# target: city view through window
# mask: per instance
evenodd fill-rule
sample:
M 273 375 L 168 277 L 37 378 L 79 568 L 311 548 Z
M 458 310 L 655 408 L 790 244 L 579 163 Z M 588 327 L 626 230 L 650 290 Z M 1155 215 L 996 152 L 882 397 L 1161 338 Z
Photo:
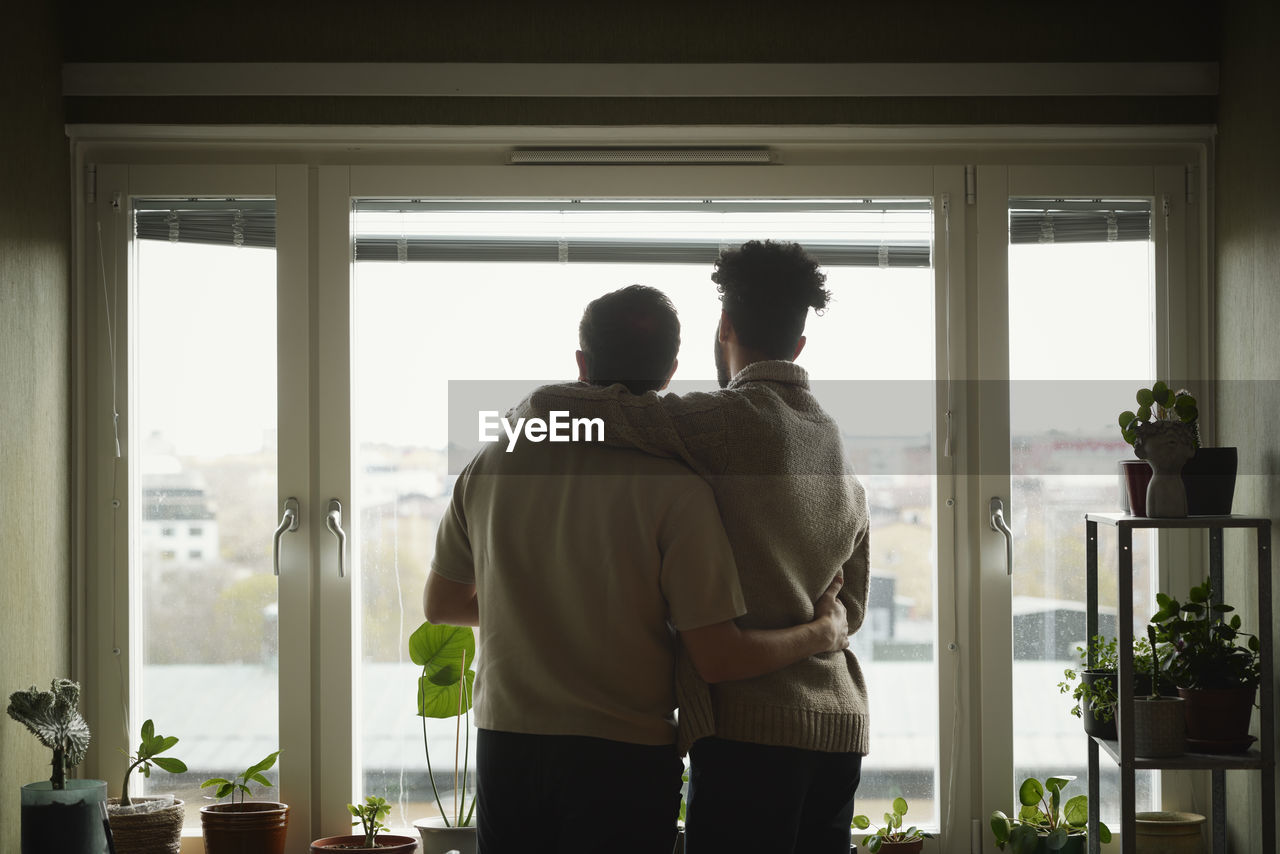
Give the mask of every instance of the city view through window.
M 468 229 L 469 236 L 543 234 L 506 210 L 409 214 L 382 210 L 354 216 L 357 247 L 353 276 L 353 562 L 360 579 L 357 625 L 360 730 L 352 737 L 364 794 L 380 794 L 396 806 L 390 822 L 400 828 L 435 812 L 424 759 L 422 721 L 414 714 L 418 668 L 408 660 L 407 637 L 422 622 L 421 599 L 439 521 L 454 481 L 448 451 L 476 438 L 457 429 L 449 401 L 484 397 L 502 411 L 538 384 L 576 379 L 577 323 L 588 300 L 634 282 L 660 287 L 674 300 L 684 328 L 674 391 L 715 388 L 710 342 L 719 314 L 710 261 L 575 260 L 572 240 L 562 239 L 553 260 L 416 259 L 413 237 Z M 179 735 L 189 774 L 146 781 L 148 789 L 177 792 L 189 806 L 188 824 L 198 825 L 199 781 L 241 770 L 277 747 L 277 602 L 271 564 L 271 532 L 276 521 L 275 259 L 273 249 L 141 240 L 135 242 L 137 345 L 135 608 L 142 614 L 143 661 L 133 716 Z M 930 256 L 934 220 L 926 202 L 898 209 L 748 214 L 663 224 L 662 213 L 583 219 L 577 237 L 666 241 L 705 237 L 726 246 L 760 235 L 809 243 L 872 245 L 872 260 L 826 265 L 833 303 L 808 322 L 801 364 L 810 372 L 818 397 L 840 423 L 850 460 L 866 487 L 872 514 L 872 588 L 866 625 L 853 641 L 869 685 L 874 740 L 859 792 L 859 811 L 875 815 L 897 794 L 911 800 L 913 821 L 936 826 L 940 816 L 938 657 L 938 568 L 935 410 L 935 278 Z M 1015 696 L 1015 761 L 1020 769 L 1083 774 L 1083 737 L 1056 685 L 1083 637 L 1082 511 L 1119 508 L 1114 461 L 1129 455 L 1112 423 L 1123 397 L 1048 417 L 1021 381 L 1115 379 L 1115 368 L 1078 360 L 1057 363 L 1043 324 L 1044 295 L 1019 298 L 1017 283 L 1107 268 L 1114 277 L 1089 276 L 1099 290 L 1139 282 L 1137 300 L 1149 300 L 1149 244 L 1105 247 L 1130 252 L 1129 267 L 1086 246 L 1014 247 L 1010 255 L 1012 347 L 1030 352 L 1012 378 L 1014 490 L 1010 504 L 1020 557 L 1013 621 L 1016 642 L 1012 679 L 1050 692 Z M 453 723 L 430 721 L 427 733 L 441 795 L 452 788 Z M 391 233 L 391 257 L 360 260 L 360 237 Z M 925 244 L 924 262 L 888 263 L 885 245 Z M 1122 375 L 1150 375 L 1148 339 L 1125 366 Z M 1056 326 L 1069 343 L 1081 324 L 1055 302 Z M 1074 752 L 1078 767 L 1049 766 Z

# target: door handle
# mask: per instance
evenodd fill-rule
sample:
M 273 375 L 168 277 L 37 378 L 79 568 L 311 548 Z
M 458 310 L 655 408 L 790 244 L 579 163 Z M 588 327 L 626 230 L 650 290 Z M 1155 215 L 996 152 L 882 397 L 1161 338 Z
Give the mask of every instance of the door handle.
M 347 536 L 342 526 L 342 505 L 338 499 L 331 499 L 328 506 L 328 512 L 326 516 L 326 526 L 336 537 L 338 541 L 338 558 L 339 578 L 345 577 L 345 559 Z
M 285 533 L 298 530 L 300 522 L 300 506 L 297 498 L 291 497 L 285 501 L 281 522 L 274 533 L 273 544 L 273 559 L 274 575 L 279 576 L 280 572 L 280 547 L 282 538 Z
M 992 530 L 1003 534 L 1005 538 L 1007 574 L 1011 576 L 1013 571 L 1013 533 L 1008 525 L 1004 515 L 1004 510 L 1002 498 L 995 496 L 990 499 L 990 525 Z

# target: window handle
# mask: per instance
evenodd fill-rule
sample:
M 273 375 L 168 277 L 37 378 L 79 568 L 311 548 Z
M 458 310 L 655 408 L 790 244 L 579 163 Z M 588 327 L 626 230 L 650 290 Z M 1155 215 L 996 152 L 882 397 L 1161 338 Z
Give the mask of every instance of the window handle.
M 282 538 L 285 533 L 298 530 L 300 522 L 300 506 L 297 498 L 291 497 L 285 500 L 282 519 L 274 534 L 273 549 L 273 560 L 274 574 L 279 577 L 280 571 L 280 547 Z
M 338 541 L 338 558 L 339 578 L 345 577 L 345 559 L 347 535 L 342 527 L 342 505 L 338 499 L 331 499 L 328 506 L 328 512 L 326 516 L 326 526 L 336 537 Z
M 990 523 L 991 529 L 1004 535 L 1006 543 L 1006 554 L 1007 574 L 1011 576 L 1013 571 L 1013 533 L 1005 520 L 1003 503 L 1001 497 L 995 496 L 990 499 L 990 510 L 991 514 Z

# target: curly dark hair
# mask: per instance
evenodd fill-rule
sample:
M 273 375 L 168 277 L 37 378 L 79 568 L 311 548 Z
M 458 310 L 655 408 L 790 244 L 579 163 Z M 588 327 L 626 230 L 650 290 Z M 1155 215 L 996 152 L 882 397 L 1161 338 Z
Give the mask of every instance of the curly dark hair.
M 803 333 L 808 309 L 822 310 L 827 305 L 831 293 L 825 288 L 826 276 L 798 243 L 766 241 L 749 241 L 737 249 L 727 250 L 720 255 L 711 278 L 720 294 L 723 310 L 727 313 L 742 344 L 773 359 L 791 359 Z
M 592 384 L 603 386 L 621 382 L 636 394 L 663 388 L 680 346 L 680 325 L 677 313 L 669 298 L 659 289 L 636 284 L 604 295 L 594 300 L 586 307 L 579 326 L 579 348 L 584 354 L 588 379 Z

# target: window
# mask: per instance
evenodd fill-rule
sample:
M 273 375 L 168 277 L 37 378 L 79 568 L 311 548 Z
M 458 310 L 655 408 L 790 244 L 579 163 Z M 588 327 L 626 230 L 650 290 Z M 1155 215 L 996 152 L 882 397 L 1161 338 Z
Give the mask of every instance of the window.
M 86 208 L 84 233 L 102 237 L 102 265 L 80 282 L 92 321 L 85 352 L 86 553 L 112 559 L 86 576 L 86 712 L 98 740 L 85 773 L 115 780 L 118 751 L 147 717 L 178 737 L 190 774 L 144 782 L 186 798 L 195 828 L 201 778 L 233 772 L 282 747 L 273 796 L 290 803 L 298 838 L 345 831 L 342 805 L 368 793 L 388 796 L 399 828 L 432 812 L 405 638 L 421 622 L 420 593 L 451 475 L 445 448 L 456 438 L 449 395 L 482 387 L 501 408 L 537 383 L 569 377 L 580 310 L 591 297 L 637 280 L 660 287 L 674 298 L 686 329 L 679 381 L 704 387 L 712 375 L 704 343 L 719 309 L 708 274 L 718 246 L 755 236 L 795 239 L 818 249 L 837 299 L 823 316 L 810 318 L 804 363 L 824 404 L 838 419 L 873 506 L 873 594 L 864 630 L 853 641 L 870 683 L 874 745 L 859 793 L 859 811 L 875 814 L 897 793 L 911 800 L 913 821 L 942 828 L 950 853 L 967 847 L 967 823 L 1012 804 L 1012 777 L 1039 765 L 1020 745 L 1022 724 L 1042 725 L 1053 749 L 1080 737 L 1058 694 L 1061 643 L 1018 655 L 1034 619 L 1070 614 L 1078 510 L 1117 507 L 1111 461 L 1128 454 L 1074 396 L 1066 412 L 1033 396 L 1039 384 L 1078 381 L 1105 412 L 1119 409 L 1114 350 L 1090 330 L 1119 318 L 1118 298 L 1142 300 L 1123 370 L 1136 381 L 1188 373 L 1206 342 L 1193 325 L 1202 214 L 1183 203 L 1184 165 L 1203 152 L 1195 145 L 1014 146 L 1010 158 L 1034 164 L 979 166 L 973 203 L 966 201 L 965 148 L 880 149 L 828 143 L 760 167 L 479 166 L 458 151 L 430 151 L 423 167 L 374 151 L 365 164 L 273 165 L 265 148 L 209 148 L 222 162 L 200 166 L 181 148 L 150 164 L 150 148 L 99 150 L 97 201 Z M 1133 217 L 1115 216 L 1116 241 L 1088 244 L 1033 243 L 1010 245 L 1011 204 L 1099 201 L 1155 217 L 1150 238 L 1126 241 Z M 1004 496 L 1016 531 L 1014 579 L 1005 574 L 1003 542 L 989 528 L 989 497 Z M 517 336 L 530 316 L 542 327 L 518 358 L 475 342 Z M 1049 680 L 1045 715 L 1028 716 L 1012 685 Z M 299 507 L 296 531 L 280 524 L 288 498 Z M 325 523 L 335 504 L 346 548 Z M 1070 271 L 1048 300 L 1036 289 Z M 434 761 L 447 736 L 429 731 Z M 122 454 L 113 452 L 117 410 Z
M 422 620 L 420 601 L 438 525 L 459 467 L 477 447 L 476 411 L 512 406 L 537 384 L 576 378 L 577 326 L 586 303 L 603 293 L 636 282 L 657 286 L 671 297 L 682 320 L 682 344 L 673 391 L 716 388 L 708 342 L 719 320 L 719 301 L 708 274 L 720 248 L 762 235 L 801 242 L 823 263 L 834 300 L 825 312 L 809 319 L 801 362 L 814 378 L 815 392 L 845 432 L 848 454 L 872 498 L 874 574 L 866 628 L 854 640 L 869 686 L 878 749 L 864 764 L 859 804 L 888 804 L 898 793 L 909 796 L 916 822 L 938 824 L 938 723 L 935 601 L 934 348 L 933 216 L 929 199 L 831 200 L 820 202 L 530 202 L 504 205 L 475 201 L 433 204 L 361 199 L 355 203 L 353 450 L 361 516 L 359 550 L 363 582 L 362 659 L 366 684 L 378 686 L 363 695 L 363 776 L 366 790 L 399 805 L 394 819 L 403 824 L 434 809 L 412 706 L 403 701 L 418 672 L 406 654 L 407 637 Z M 453 742 L 453 721 L 428 722 L 433 756 L 443 755 Z M 437 770 L 437 789 L 452 789 L 452 774 Z

